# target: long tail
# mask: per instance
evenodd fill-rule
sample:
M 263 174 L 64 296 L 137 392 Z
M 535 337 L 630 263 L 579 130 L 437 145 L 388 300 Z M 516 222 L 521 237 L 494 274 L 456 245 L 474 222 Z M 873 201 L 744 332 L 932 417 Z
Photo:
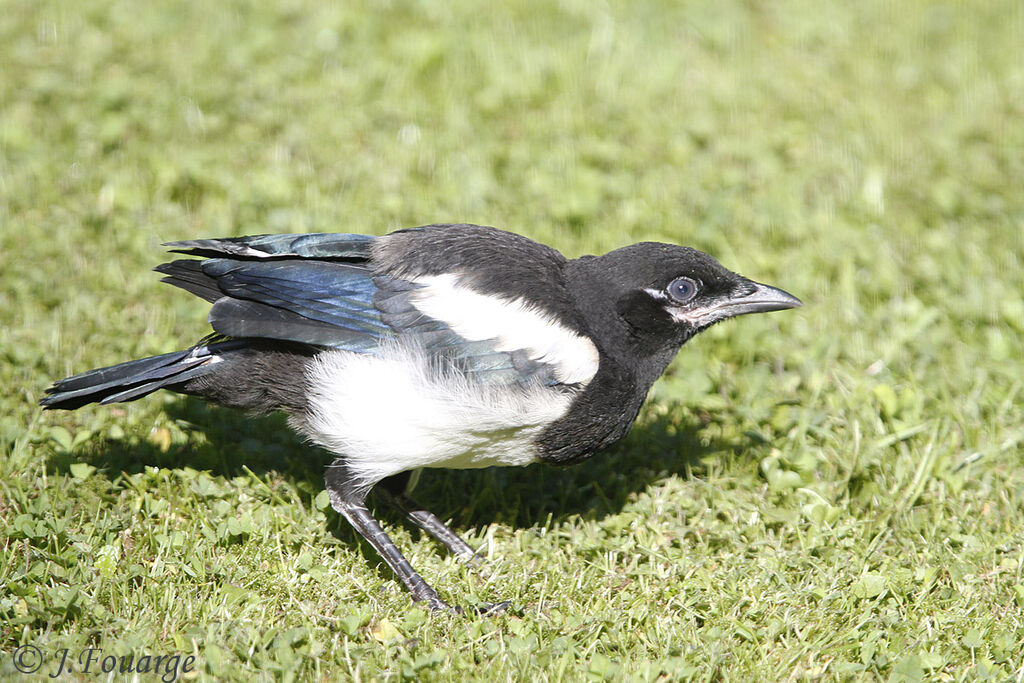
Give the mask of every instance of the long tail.
M 189 349 L 131 361 L 108 367 L 96 369 L 60 380 L 46 390 L 47 395 L 38 402 L 46 409 L 75 409 L 90 403 L 108 404 L 135 400 L 162 388 L 173 388 L 210 372 L 221 359 L 220 353 L 234 350 L 245 345 L 235 340 L 215 343 L 202 343 Z

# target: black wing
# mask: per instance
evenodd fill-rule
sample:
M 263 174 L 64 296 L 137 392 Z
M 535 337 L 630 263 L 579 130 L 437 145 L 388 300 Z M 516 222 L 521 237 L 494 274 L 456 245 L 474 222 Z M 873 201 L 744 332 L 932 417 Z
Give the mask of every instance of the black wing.
M 557 384 L 550 366 L 531 359 L 527 350 L 497 351 L 493 340 L 466 340 L 443 322 L 426 316 L 414 306 L 414 294 L 421 286 L 411 280 L 375 272 L 371 249 L 375 236 L 320 233 L 305 235 L 271 235 L 168 243 L 175 251 L 213 258 L 177 260 L 155 268 L 166 276 L 163 280 L 214 303 L 208 318 L 216 333 L 233 338 L 261 338 L 302 343 L 362 353 L 374 353 L 390 339 L 418 345 L 432 356 L 481 382 L 503 384 L 536 381 Z

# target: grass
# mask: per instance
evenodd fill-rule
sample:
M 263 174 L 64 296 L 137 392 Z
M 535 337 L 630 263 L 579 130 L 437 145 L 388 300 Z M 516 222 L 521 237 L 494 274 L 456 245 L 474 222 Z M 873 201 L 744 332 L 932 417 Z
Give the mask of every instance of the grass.
M 37 646 L 54 673 L 59 651 L 194 656 L 202 680 L 1023 680 L 1024 676 L 1024 192 L 1024 9 L 1019 2 L 770 2 L 350 3 L 56 2 L 6 3 L 0 17 L 0 359 L 0 678 L 17 676 L 11 655 L 22 645 Z M 77 371 L 178 348 L 206 334 L 203 303 L 156 282 L 161 241 L 262 232 L 333 231 L 372 232 L 450 219 L 502 226 L 554 245 L 572 257 L 650 238 L 708 250 L 734 269 L 798 294 L 806 307 L 717 326 L 687 346 L 654 391 L 629 439 L 576 468 L 426 473 L 417 494 L 490 558 L 482 570 L 465 568 L 391 516 L 386 524 L 421 572 L 457 604 L 509 598 L 512 612 L 489 618 L 429 614 L 415 607 L 388 571 L 323 502 L 322 454 L 305 449 L 276 419 L 257 421 L 168 394 L 121 406 L 42 414 L 35 403 L 50 381 Z

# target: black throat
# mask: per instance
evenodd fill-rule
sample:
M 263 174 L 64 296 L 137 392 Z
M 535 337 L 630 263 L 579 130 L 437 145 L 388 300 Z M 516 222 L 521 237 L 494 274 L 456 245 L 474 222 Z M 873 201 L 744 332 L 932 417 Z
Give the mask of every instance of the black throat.
M 599 370 L 585 388 L 577 394 L 567 413 L 547 427 L 536 442 L 540 458 L 547 462 L 563 465 L 579 462 L 622 439 L 630 430 L 653 383 L 663 372 L 686 338 L 675 329 L 640 329 L 622 314 L 622 309 L 634 292 L 616 289 L 616 283 L 593 257 L 584 257 L 567 263 L 564 272 L 567 287 L 583 320 L 587 335 L 593 340 L 599 352 Z

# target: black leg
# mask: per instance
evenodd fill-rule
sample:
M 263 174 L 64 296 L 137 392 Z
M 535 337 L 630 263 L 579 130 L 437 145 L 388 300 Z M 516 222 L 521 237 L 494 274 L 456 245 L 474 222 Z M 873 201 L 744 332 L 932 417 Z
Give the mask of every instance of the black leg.
M 369 542 L 410 591 L 414 601 L 425 602 L 432 610 L 458 611 L 440 599 L 436 591 L 418 574 L 362 503 L 356 504 L 344 502 L 334 508 L 346 518 L 363 538 Z
M 479 554 L 434 514 L 414 501 L 407 493 L 412 489 L 409 485 L 411 472 L 406 471 L 381 481 L 375 491 L 386 502 L 405 514 L 411 521 L 443 544 L 455 555 L 470 563 L 482 564 L 484 560 Z M 495 603 L 484 603 L 476 608 L 479 613 L 486 615 L 495 614 L 507 610 L 510 605 L 509 600 Z
M 384 500 L 407 516 L 412 522 L 443 544 L 455 555 L 467 561 L 478 563 L 483 562 L 483 558 L 457 534 L 435 515 L 408 496 L 405 492 L 408 479 L 407 473 L 402 473 L 381 482 L 376 491 Z
M 414 569 L 376 520 L 371 515 L 364 502 L 367 489 L 355 486 L 343 461 L 339 459 L 328 467 L 325 478 L 332 505 L 375 550 L 410 591 L 414 601 L 425 602 L 434 610 L 459 611 L 441 600 L 437 593 Z

